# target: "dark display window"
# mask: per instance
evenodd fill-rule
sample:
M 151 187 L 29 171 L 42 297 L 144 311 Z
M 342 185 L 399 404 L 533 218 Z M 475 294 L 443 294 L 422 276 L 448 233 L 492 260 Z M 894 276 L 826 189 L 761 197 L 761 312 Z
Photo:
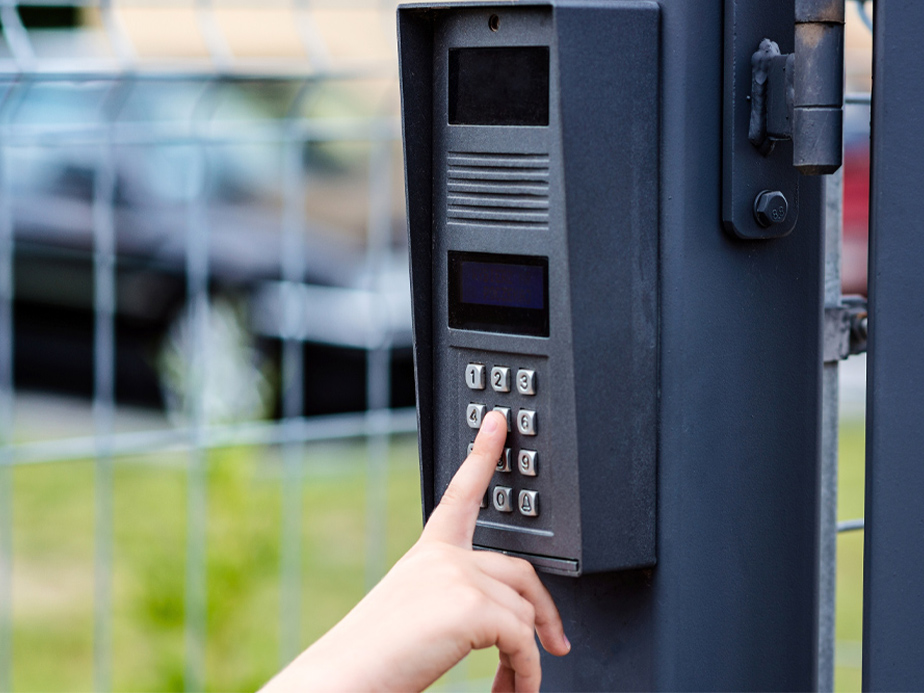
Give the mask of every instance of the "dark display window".
M 474 125 L 547 126 L 549 122 L 549 48 L 544 46 L 493 48 L 458 48 L 449 50 L 448 63 L 449 124 Z
M 548 261 L 547 257 L 475 253 L 449 251 L 449 326 L 453 328 L 548 337 L 549 333 L 548 277 Z

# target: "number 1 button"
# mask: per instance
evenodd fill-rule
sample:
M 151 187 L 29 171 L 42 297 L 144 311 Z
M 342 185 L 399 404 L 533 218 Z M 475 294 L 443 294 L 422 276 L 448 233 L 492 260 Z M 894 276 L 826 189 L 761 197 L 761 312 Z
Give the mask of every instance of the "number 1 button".
M 485 389 L 485 366 L 483 365 L 471 363 L 467 365 L 465 372 L 465 380 L 468 387 L 473 390 L 481 390 Z

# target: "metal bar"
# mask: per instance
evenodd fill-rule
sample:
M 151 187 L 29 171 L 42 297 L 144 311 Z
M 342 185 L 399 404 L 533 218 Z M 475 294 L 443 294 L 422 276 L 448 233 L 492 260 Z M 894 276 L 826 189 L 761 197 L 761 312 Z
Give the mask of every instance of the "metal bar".
M 367 407 L 373 414 L 374 432 L 368 442 L 367 455 L 367 480 L 365 588 L 368 592 L 386 572 L 388 442 L 388 407 L 390 399 L 391 358 L 391 339 L 388 335 L 382 342 L 368 345 L 366 358 L 367 370 Z M 382 142 L 372 145 L 369 161 L 369 213 L 367 224 L 366 271 L 370 289 L 381 289 L 387 264 L 391 230 L 391 142 Z
M 863 518 L 859 518 L 840 522 L 838 524 L 837 530 L 839 533 L 844 532 L 857 531 L 865 529 L 865 522 Z
M 111 447 L 115 413 L 115 312 L 116 304 L 114 203 L 116 180 L 114 153 L 110 144 L 100 148 L 94 184 L 93 217 L 94 263 L 94 376 L 93 417 L 97 444 L 95 474 L 94 641 L 94 688 L 98 691 L 111 691 L 112 651 L 113 494 L 113 461 Z
M 13 370 L 13 270 L 13 249 L 14 235 L 11 203 L 12 193 L 12 172 L 8 163 L 7 149 L 3 146 L 0 150 L 0 690 L 12 691 L 12 611 L 13 599 L 12 568 L 13 560 L 12 467 L 14 456 L 12 446 L 14 395 Z M 14 84 L 4 95 L 0 113 L 7 118 L 9 111 L 8 95 L 15 88 Z
M 361 412 L 326 416 L 301 417 L 279 422 L 246 422 L 238 424 L 207 426 L 202 433 L 201 446 L 207 450 L 241 446 L 263 446 L 280 445 L 288 441 L 312 443 L 368 438 L 379 426 L 370 412 Z M 96 437 L 79 437 L 8 445 L 10 465 L 17 466 L 72 461 L 83 461 L 94 456 L 96 448 Z M 112 455 L 118 457 L 164 452 L 179 452 L 190 448 L 193 432 L 188 426 L 171 429 L 113 434 L 111 441 Z M 415 409 L 405 408 L 392 411 L 389 417 L 389 430 L 391 435 L 415 433 L 416 429 Z
M 822 445 L 819 488 L 818 563 L 818 660 L 816 676 L 816 691 L 834 691 L 837 546 L 837 490 L 838 476 L 839 362 L 835 360 L 824 364 L 822 378 Z M 825 257 L 824 298 L 826 306 L 839 306 L 841 298 L 841 257 L 843 214 L 842 206 L 843 192 L 843 168 L 825 178 Z
M 186 663 L 184 685 L 186 691 L 204 690 L 207 607 L 207 582 L 206 561 L 207 539 L 207 473 L 208 459 L 204 443 L 204 433 L 207 422 L 205 394 L 209 376 L 209 355 L 208 351 L 209 311 L 208 280 L 209 266 L 209 230 L 206 215 L 208 174 L 208 153 L 205 144 L 201 143 L 190 148 L 189 197 L 186 237 L 186 260 L 188 331 L 185 380 L 187 413 L 191 426 L 191 434 L 187 489 L 187 549 L 185 587 L 185 647 Z M 207 120 L 213 106 L 214 85 L 205 85 L 191 121 L 194 131 L 200 121 Z
M 871 155 L 868 366 L 863 641 L 863 690 L 919 690 L 924 688 L 924 668 L 921 664 L 921 644 L 924 640 L 924 515 L 921 492 L 924 487 L 924 468 L 921 464 L 924 436 L 921 424 L 924 371 L 917 366 L 924 337 L 924 322 L 921 318 L 920 298 L 924 293 L 924 238 L 921 233 L 924 204 L 920 189 L 924 174 L 924 139 L 921 134 L 920 112 L 924 106 L 924 56 L 920 49 L 920 38 L 924 33 L 924 4 L 916 0 L 878 0 L 874 5 L 873 42 L 873 87 L 871 117 Z
M 282 487 L 280 619 L 280 665 L 288 664 L 301 650 L 301 573 L 302 485 L 301 469 L 304 462 L 305 452 L 302 442 L 294 435 L 282 445 L 283 466 Z M 304 83 L 294 99 L 289 110 L 291 126 L 283 155 L 284 212 L 281 261 L 283 280 L 292 288 L 304 281 L 306 269 L 305 226 L 305 183 L 303 169 L 303 144 L 291 119 L 301 107 L 310 90 L 309 83 Z M 286 292 L 283 309 L 284 331 L 282 366 L 282 395 L 283 427 L 294 432 L 294 423 L 304 413 L 304 345 L 297 337 L 299 325 L 305 314 L 301 293 L 293 290 Z
M 297 132 L 297 138 L 303 141 L 340 141 L 349 140 L 364 141 L 395 140 L 399 131 L 398 119 L 393 118 L 371 119 L 305 119 L 291 123 L 281 120 L 265 124 L 233 123 L 216 123 L 194 134 L 185 126 L 169 123 L 140 125 L 123 123 L 111 126 L 111 137 L 102 124 L 71 125 L 22 123 L 0 127 L 0 136 L 12 146 L 27 146 L 100 145 L 110 141 L 118 145 L 194 145 L 201 142 L 209 144 L 262 143 L 283 143 Z

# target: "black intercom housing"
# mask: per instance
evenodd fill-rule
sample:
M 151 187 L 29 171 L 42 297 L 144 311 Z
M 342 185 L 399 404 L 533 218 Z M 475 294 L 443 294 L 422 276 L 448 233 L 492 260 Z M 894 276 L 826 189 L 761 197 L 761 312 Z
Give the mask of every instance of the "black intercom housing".
M 653 1 L 574 1 L 410 4 L 398 9 L 400 64 L 423 511 L 427 519 L 466 455 L 482 416 L 494 407 L 506 410 L 511 430 L 476 526 L 474 545 L 528 558 L 541 570 L 567 575 L 645 567 L 656 563 L 656 479 L 658 406 L 659 166 L 659 5 Z

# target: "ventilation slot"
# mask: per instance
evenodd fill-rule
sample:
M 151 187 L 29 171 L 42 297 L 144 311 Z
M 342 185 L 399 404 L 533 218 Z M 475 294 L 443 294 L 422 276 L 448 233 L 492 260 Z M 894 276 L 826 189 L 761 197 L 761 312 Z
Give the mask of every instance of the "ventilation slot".
M 538 230 L 549 229 L 549 157 L 545 154 L 494 154 L 450 152 L 448 156 L 448 174 L 447 215 L 449 224 L 460 224 L 525 228 Z

